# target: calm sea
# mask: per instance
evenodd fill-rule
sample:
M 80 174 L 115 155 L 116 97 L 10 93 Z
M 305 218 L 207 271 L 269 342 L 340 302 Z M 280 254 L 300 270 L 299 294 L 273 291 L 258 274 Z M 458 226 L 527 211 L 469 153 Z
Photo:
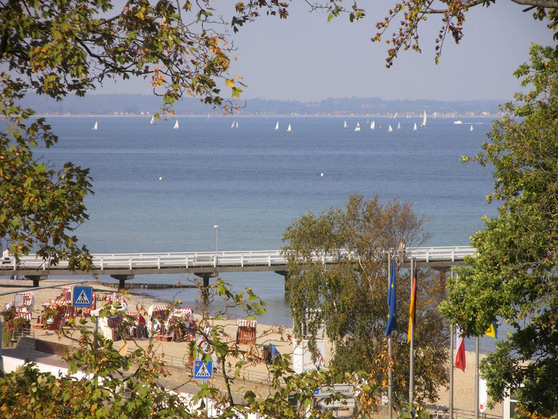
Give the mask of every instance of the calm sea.
M 296 218 L 307 213 L 345 205 L 350 194 L 357 192 L 371 199 L 377 192 L 385 202 L 398 195 L 402 201 L 413 201 L 415 211 L 430 218 L 426 228 L 432 233 L 431 245 L 469 245 L 469 236 L 482 227 L 481 216 L 496 214 L 496 207 L 486 205 L 485 196 L 493 189 L 490 169 L 459 163 L 460 156 L 477 153 L 490 128 L 491 120 L 462 118 L 464 124 L 454 124 L 454 119 L 429 118 L 427 127 L 413 131 L 413 124 L 420 120 L 403 118 L 269 117 L 178 117 L 180 128 L 173 129 L 175 119 L 150 124 L 150 117 L 57 117 L 48 119 L 61 142 L 51 150 L 41 150 L 44 159 L 57 166 L 66 160 L 90 168 L 96 194 L 86 200 L 91 220 L 77 230 L 78 237 L 93 252 L 209 251 L 216 248 L 217 224 L 219 250 L 280 249 L 283 230 Z M 292 325 L 284 298 L 283 277 L 273 273 L 221 274 L 239 291 L 248 285 L 269 304 L 268 312 L 260 321 L 276 324 Z M 179 298 L 187 306 L 196 306 L 194 291 L 150 290 L 148 294 L 165 299 Z M 186 278 L 175 276 L 136 277 L 135 281 L 175 283 Z M 238 122 L 238 128 L 230 128 L 234 120 Z M 358 121 L 361 131 L 353 130 Z M 97 120 L 99 129 L 91 130 Z

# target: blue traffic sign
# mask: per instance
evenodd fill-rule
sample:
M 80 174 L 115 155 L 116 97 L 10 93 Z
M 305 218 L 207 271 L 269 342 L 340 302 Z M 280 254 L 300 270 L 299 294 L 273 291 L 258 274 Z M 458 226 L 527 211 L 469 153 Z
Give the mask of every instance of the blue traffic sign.
M 207 363 L 203 363 L 205 362 L 201 360 L 197 360 L 195 361 L 194 362 L 194 378 L 197 379 L 211 379 L 213 378 L 213 374 L 212 361 L 208 361 Z
M 93 302 L 93 291 L 92 287 L 88 286 L 74 286 L 72 289 L 72 305 L 75 307 L 91 307 Z

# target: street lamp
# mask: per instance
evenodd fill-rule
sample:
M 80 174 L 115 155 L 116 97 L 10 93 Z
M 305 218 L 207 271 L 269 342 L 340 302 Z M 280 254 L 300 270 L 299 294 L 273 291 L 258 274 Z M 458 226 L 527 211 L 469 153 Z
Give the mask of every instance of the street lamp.
M 219 241 L 219 235 L 218 233 L 219 225 L 215 224 L 214 226 L 216 233 L 216 257 L 218 253 Z

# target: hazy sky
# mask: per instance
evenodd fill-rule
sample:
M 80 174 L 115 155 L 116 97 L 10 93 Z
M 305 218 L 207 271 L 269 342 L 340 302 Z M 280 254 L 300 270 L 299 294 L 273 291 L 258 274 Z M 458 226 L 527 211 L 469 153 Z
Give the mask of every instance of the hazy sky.
M 242 99 L 256 98 L 305 101 L 317 101 L 329 98 L 354 97 L 380 97 L 384 99 L 479 100 L 489 99 L 510 100 L 520 86 L 512 73 L 521 63 L 527 61 L 529 45 L 532 41 L 545 45 L 553 45 L 552 34 L 543 22 L 534 21 L 531 12 L 521 12 L 524 7 L 502 0 L 488 8 L 475 7 L 467 16 L 463 40 L 457 46 L 448 35 L 439 65 L 434 62 L 434 41 L 439 29 L 439 17 L 430 18 L 420 31 L 422 54 L 411 51 L 401 52 L 392 68 L 385 69 L 386 44 L 370 43 L 370 38 L 375 35 L 375 24 L 394 3 L 388 0 L 377 1 L 364 20 L 351 23 L 343 16 L 328 23 L 324 13 L 309 13 L 303 1 L 297 0 L 290 7 L 291 13 L 287 21 L 273 17 L 264 17 L 243 27 L 234 37 L 237 61 L 233 63 L 232 74 L 242 76 L 246 85 Z M 142 91 L 136 83 L 135 88 L 124 87 L 124 91 Z M 107 85 L 103 92 L 111 91 L 113 86 Z

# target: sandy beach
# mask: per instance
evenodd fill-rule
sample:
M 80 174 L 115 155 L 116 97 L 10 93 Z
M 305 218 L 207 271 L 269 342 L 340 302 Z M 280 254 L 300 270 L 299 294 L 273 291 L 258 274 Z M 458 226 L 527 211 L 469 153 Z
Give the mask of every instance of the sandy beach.
M 198 385 L 191 377 L 191 368 L 188 361 L 188 342 L 169 342 L 157 341 L 155 347 L 156 352 L 162 356 L 169 367 L 170 377 L 176 381 L 187 381 L 190 386 Z M 468 351 L 466 355 L 467 366 L 465 372 L 454 368 L 454 408 L 464 411 L 475 412 L 475 376 L 474 372 L 475 358 L 474 352 Z M 257 324 L 257 345 L 273 343 L 282 355 L 286 353 L 292 354 L 291 329 L 272 325 Z M 267 368 L 264 362 L 250 363 L 234 387 L 239 391 L 249 388 L 258 391 L 263 397 L 268 390 L 265 384 L 267 377 Z M 36 324 L 44 301 L 56 299 L 62 292 L 62 287 L 34 290 L 34 304 L 32 324 Z M 126 296 L 129 310 L 134 311 L 146 311 L 151 305 L 166 304 L 155 299 L 129 292 Z M 76 345 L 67 339 L 62 339 L 53 331 L 33 328 L 31 333 L 34 338 L 38 340 L 69 345 Z M 0 280 L 0 292 L 17 291 L 31 286 L 31 281 Z M 103 285 L 97 280 L 91 280 L 86 284 L 92 286 L 97 295 L 97 308 L 103 295 L 107 296 L 112 294 L 117 290 Z M 233 340 L 236 335 L 237 324 L 236 320 L 220 320 L 219 324 L 225 325 L 225 331 Z M 443 387 L 440 391 L 440 399 L 434 404 L 449 407 L 449 391 Z M 494 409 L 484 411 L 489 417 L 502 417 L 502 404 L 497 404 Z M 14 295 L 0 295 L 0 307 L 4 308 L 6 304 L 14 300 Z M 42 285 L 71 282 L 71 278 L 67 280 L 50 280 L 41 282 Z M 148 343 L 147 338 L 135 341 L 141 346 L 145 347 Z M 328 349 L 325 357 L 327 363 L 331 355 Z M 115 343 L 119 347 L 124 345 L 124 341 L 119 341 Z M 462 412 L 459 417 L 473 417 Z M 383 417 L 386 413 L 381 411 L 377 417 Z M 242 348 L 251 349 L 247 345 Z

